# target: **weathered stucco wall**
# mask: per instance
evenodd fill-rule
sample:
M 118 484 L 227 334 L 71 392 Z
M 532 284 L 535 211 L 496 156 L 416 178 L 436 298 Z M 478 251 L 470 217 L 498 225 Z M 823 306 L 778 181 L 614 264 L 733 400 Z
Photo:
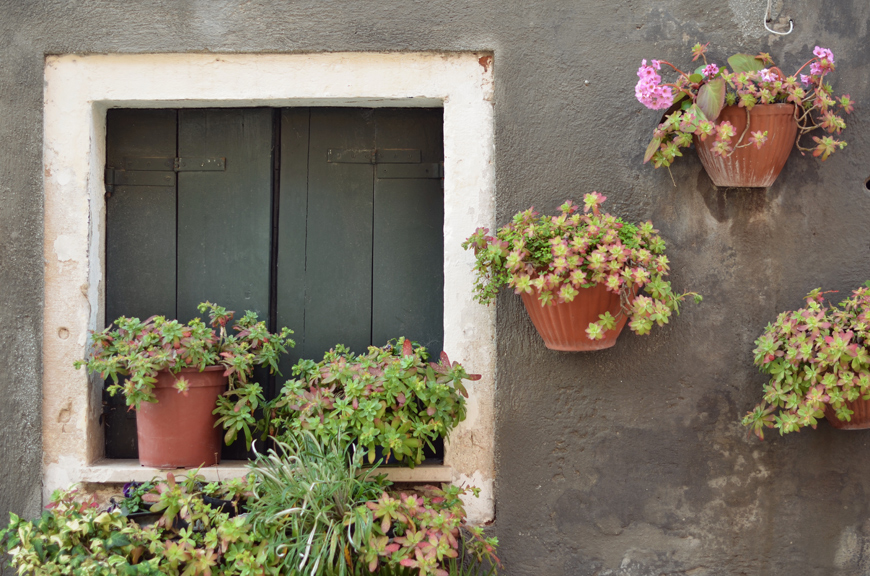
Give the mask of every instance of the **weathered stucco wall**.
M 748 438 L 736 420 L 758 400 L 762 378 L 751 365 L 752 342 L 780 310 L 799 306 L 804 293 L 818 286 L 846 293 L 870 277 L 870 199 L 863 183 L 870 174 L 870 142 L 864 131 L 870 98 L 870 5 L 859 0 L 773 2 L 775 15 L 795 18 L 795 32 L 780 38 L 762 28 L 765 1 L 478 1 L 372 2 L 177 0 L 138 2 L 0 0 L 0 240 L 0 360 L 0 422 L 0 510 L 36 514 L 40 504 L 40 426 L 43 263 L 42 85 L 45 54 L 139 52 L 490 51 L 494 52 L 497 208 L 498 222 L 531 205 L 550 211 L 565 199 L 596 189 L 609 197 L 609 209 L 632 219 L 652 218 L 669 243 L 675 285 L 705 294 L 703 305 L 689 306 L 672 325 L 645 338 L 626 333 L 612 350 L 584 355 L 545 350 L 516 298 L 506 294 L 498 303 L 496 531 L 509 575 L 686 575 L 787 574 L 849 576 L 870 573 L 870 462 L 864 457 L 870 432 L 834 432 L 826 425 L 782 438 L 770 434 L 764 444 Z M 860 107 L 849 117 L 848 148 L 823 164 L 793 153 L 783 175 L 768 191 L 715 190 L 692 152 L 674 167 L 675 188 L 667 172 L 639 164 L 657 114 L 634 101 L 635 72 L 642 57 L 684 62 L 695 41 L 711 42 L 711 54 L 720 62 L 730 53 L 768 51 L 787 70 L 803 62 L 816 44 L 833 49 L 838 61 L 833 87 L 856 98 Z

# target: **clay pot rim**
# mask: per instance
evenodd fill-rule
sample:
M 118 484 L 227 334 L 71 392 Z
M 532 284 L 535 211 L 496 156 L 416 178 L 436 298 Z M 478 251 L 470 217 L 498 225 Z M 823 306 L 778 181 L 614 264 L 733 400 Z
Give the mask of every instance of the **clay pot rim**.
M 173 387 L 176 380 L 185 375 L 194 374 L 209 374 L 204 378 L 194 378 L 188 379 L 188 387 L 193 388 L 221 386 L 226 385 L 226 379 L 221 375 L 214 375 L 214 372 L 225 371 L 225 367 L 221 365 L 206 366 L 202 371 L 195 367 L 182 368 L 178 373 L 173 373 L 169 368 L 158 371 L 158 376 L 157 380 L 154 384 L 154 388 L 161 389 Z M 160 375 L 164 375 L 161 379 Z
M 752 116 L 756 114 L 761 115 L 793 115 L 795 106 L 793 103 L 772 103 L 768 104 L 757 104 L 749 111 Z M 736 104 L 723 107 L 722 111 L 729 109 L 742 111 L 740 113 L 746 113 Z M 722 113 L 721 111 L 718 119 L 721 118 Z
M 534 301 L 544 308 L 566 304 L 571 304 L 568 302 L 559 302 L 555 296 L 551 304 L 542 304 L 539 298 L 540 291 L 536 288 L 532 287 L 533 292 L 530 294 L 522 292 L 516 295 L 521 297 L 525 295 L 532 297 Z M 621 292 L 613 292 L 607 288 L 606 282 L 596 282 L 594 286 L 576 288 L 580 294 L 582 290 L 596 290 L 600 287 L 609 293 L 621 296 Z M 633 285 L 630 300 L 633 301 L 642 288 Z

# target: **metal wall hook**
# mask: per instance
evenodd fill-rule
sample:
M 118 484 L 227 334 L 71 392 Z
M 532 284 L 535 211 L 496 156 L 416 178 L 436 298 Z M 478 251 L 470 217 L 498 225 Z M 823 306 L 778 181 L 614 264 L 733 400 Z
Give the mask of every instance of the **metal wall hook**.
M 770 17 L 770 13 L 772 5 L 772 0 L 768 0 L 767 4 L 767 8 L 763 22 L 764 27 L 768 32 L 779 35 L 786 35 L 790 34 L 793 30 L 794 24 L 793 19 L 789 18 L 789 23 L 790 29 L 786 32 L 779 32 L 772 29 L 766 24 L 771 21 Z

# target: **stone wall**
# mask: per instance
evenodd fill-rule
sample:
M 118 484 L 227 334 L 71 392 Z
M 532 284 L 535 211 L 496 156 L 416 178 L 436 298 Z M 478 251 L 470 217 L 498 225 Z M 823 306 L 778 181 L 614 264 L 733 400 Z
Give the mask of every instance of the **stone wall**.
M 805 293 L 816 287 L 847 293 L 870 277 L 870 202 L 864 182 L 870 174 L 870 142 L 863 129 L 870 96 L 870 4 L 856 0 L 773 2 L 777 29 L 793 17 L 796 31 L 787 36 L 771 36 L 761 26 L 766 2 L 697 0 L 568 1 L 372 1 L 368 2 L 183 0 L 108 2 L 97 0 L 0 0 L 0 323 L 0 423 L 0 511 L 37 515 L 41 502 L 41 367 L 43 268 L 42 90 L 45 55 L 66 53 L 406 51 L 491 51 L 494 56 L 496 208 L 499 223 L 530 204 L 546 211 L 595 189 L 607 196 L 609 210 L 632 220 L 652 219 L 668 242 L 675 286 L 704 293 L 705 301 L 646 338 L 625 333 L 612 350 L 594 353 L 558 353 L 545 350 L 516 297 L 506 293 L 498 302 L 496 420 L 496 532 L 508 575 L 834 575 L 870 574 L 870 524 L 866 497 L 870 491 L 870 463 L 861 457 L 870 432 L 834 432 L 827 424 L 782 438 L 771 432 L 763 443 L 748 436 L 737 420 L 759 400 L 762 377 L 752 366 L 753 341 L 778 312 L 799 306 Z M 716 190 L 691 151 L 669 172 L 640 164 L 657 115 L 634 100 L 635 72 L 643 57 L 688 63 L 690 46 L 710 41 L 710 54 L 717 63 L 734 52 L 769 52 L 787 72 L 804 62 L 816 44 L 832 49 L 838 61 L 833 86 L 859 102 L 844 135 L 850 146 L 824 163 L 793 153 L 781 178 L 768 190 Z

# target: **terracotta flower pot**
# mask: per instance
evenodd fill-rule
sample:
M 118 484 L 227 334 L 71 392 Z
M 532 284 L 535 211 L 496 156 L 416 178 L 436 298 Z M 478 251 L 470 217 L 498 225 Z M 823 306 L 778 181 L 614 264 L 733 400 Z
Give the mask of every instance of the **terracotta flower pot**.
M 750 126 L 741 144 L 747 143 L 751 132 L 759 131 L 767 131 L 767 142 L 759 149 L 753 145 L 736 149 L 729 157 L 723 158 L 713 154 L 712 149 L 715 139 L 711 136 L 702 141 L 695 136 L 694 142 L 701 162 L 716 187 L 756 187 L 765 188 L 772 185 L 784 166 L 794 145 L 797 131 L 793 104 L 758 104 L 750 112 Z M 735 145 L 746 125 L 746 110 L 737 106 L 726 106 L 715 123 L 727 121 L 734 126 L 736 134 L 732 140 Z
M 590 288 L 581 288 L 572 302 L 543 306 L 538 298 L 537 289 L 531 294 L 522 293 L 523 302 L 531 319 L 547 348 L 560 351 L 590 351 L 606 349 L 614 345 L 627 320 L 627 316 L 623 314 L 617 317 L 621 307 L 620 296 L 608 291 L 602 283 Z M 590 340 L 586 334 L 588 325 L 599 320 L 599 315 L 609 311 L 618 320 L 614 329 L 606 331 L 603 340 Z
M 159 371 L 154 388 L 157 403 L 142 403 L 137 413 L 139 461 L 142 466 L 161 468 L 187 468 L 220 464 L 221 440 L 221 429 L 214 426 L 218 417 L 212 413 L 216 406 L 217 397 L 227 389 L 228 378 L 223 375 L 225 369 L 220 366 L 209 366 L 201 373 L 195 368 L 187 368 L 174 375 L 167 370 Z M 178 392 L 174 385 L 176 380 L 182 377 L 190 384 L 186 394 Z
M 834 428 L 848 430 L 858 430 L 870 428 L 870 401 L 859 399 L 853 402 L 846 402 L 847 407 L 854 412 L 851 416 L 851 421 L 842 421 L 837 418 L 835 410 L 828 405 L 825 405 L 825 416 L 828 421 Z

